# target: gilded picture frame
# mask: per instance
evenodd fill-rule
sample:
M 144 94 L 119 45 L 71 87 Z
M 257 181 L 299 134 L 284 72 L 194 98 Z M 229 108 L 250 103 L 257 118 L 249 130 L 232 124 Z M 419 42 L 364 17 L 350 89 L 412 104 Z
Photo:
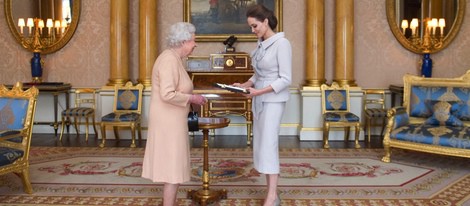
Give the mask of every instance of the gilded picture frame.
M 253 4 L 262 4 L 273 11 L 278 19 L 277 33 L 283 31 L 282 20 L 282 0 L 184 0 L 183 11 L 183 21 L 193 23 L 196 28 L 196 41 L 201 42 L 211 42 L 224 41 L 231 35 L 236 35 L 238 41 L 256 41 L 257 39 L 255 35 L 251 33 L 251 28 L 247 25 L 246 18 L 246 11 L 247 7 Z

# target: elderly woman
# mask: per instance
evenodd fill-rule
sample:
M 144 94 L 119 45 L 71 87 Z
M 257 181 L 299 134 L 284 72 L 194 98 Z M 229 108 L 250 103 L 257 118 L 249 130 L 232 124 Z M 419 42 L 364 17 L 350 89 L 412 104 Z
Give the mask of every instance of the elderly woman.
M 199 105 L 206 104 L 206 99 L 202 95 L 192 94 L 193 88 L 193 84 L 184 67 L 182 59 L 190 55 L 196 46 L 195 39 L 195 28 L 192 24 L 184 22 L 180 22 L 171 26 L 167 39 L 169 48 L 163 51 L 157 59 L 153 67 L 152 76 L 152 85 L 150 106 L 148 128 L 148 134 L 143 163 L 142 176 L 155 182 L 164 182 L 163 195 L 163 205 L 168 206 L 175 205 L 176 201 L 177 190 L 180 184 L 190 180 L 190 150 L 188 134 L 187 116 L 189 111 L 190 103 Z

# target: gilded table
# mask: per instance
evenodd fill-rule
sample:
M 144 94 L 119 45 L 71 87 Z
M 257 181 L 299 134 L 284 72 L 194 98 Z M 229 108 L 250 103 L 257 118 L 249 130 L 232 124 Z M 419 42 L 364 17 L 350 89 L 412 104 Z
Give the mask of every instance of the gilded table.
M 198 121 L 199 129 L 201 129 L 203 133 L 203 145 L 204 149 L 203 158 L 202 188 L 196 191 L 192 190 L 188 191 L 188 198 L 192 199 L 198 203 L 203 206 L 218 200 L 227 198 L 227 192 L 225 189 L 219 190 L 211 190 L 209 187 L 210 181 L 208 152 L 209 148 L 209 130 L 214 129 L 223 128 L 228 126 L 230 122 L 230 118 L 215 118 L 201 117 Z

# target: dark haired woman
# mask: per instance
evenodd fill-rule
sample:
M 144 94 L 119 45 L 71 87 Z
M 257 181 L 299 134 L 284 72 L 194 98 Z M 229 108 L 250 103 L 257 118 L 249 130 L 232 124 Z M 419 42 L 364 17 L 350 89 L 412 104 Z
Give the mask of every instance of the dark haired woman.
M 253 158 L 254 166 L 257 171 L 266 175 L 267 185 L 267 193 L 263 206 L 280 205 L 280 198 L 277 192 L 277 186 L 280 172 L 279 157 L 279 135 L 281 120 L 284 111 L 285 105 L 290 96 L 289 87 L 291 83 L 292 63 L 292 50 L 290 42 L 286 39 L 283 32 L 278 33 L 274 32 L 278 22 L 273 12 L 262 5 L 255 5 L 248 8 L 246 15 L 248 24 L 253 32 L 258 38 L 258 47 L 251 53 L 252 61 L 252 65 L 255 72 L 253 76 L 245 83 L 234 83 L 235 86 L 246 88 L 251 93 L 246 96 L 253 97 L 253 113 L 254 117 L 253 130 Z

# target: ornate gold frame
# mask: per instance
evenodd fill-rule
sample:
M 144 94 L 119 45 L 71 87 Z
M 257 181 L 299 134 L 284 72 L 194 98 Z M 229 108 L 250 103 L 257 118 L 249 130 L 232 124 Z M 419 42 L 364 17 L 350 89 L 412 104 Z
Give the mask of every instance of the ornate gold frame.
M 403 47 L 407 49 L 412 52 L 419 54 L 424 54 L 423 50 L 415 45 L 411 44 L 411 43 L 402 33 L 396 21 L 396 12 L 395 14 L 396 6 L 396 0 L 386 0 L 386 10 L 387 20 L 390 28 L 393 34 Z M 458 0 L 458 6 L 456 18 L 451 28 L 450 32 L 446 35 L 444 39 L 441 47 L 436 49 L 431 49 L 429 53 L 435 53 L 442 50 L 448 46 L 456 36 L 458 33 L 462 24 L 464 16 L 466 4 L 466 0 Z
M 65 46 L 69 42 L 76 30 L 79 20 L 81 9 L 81 0 L 74 0 L 72 8 L 73 9 L 72 16 L 72 21 L 64 36 L 54 44 L 42 50 L 40 54 L 49 54 L 57 51 Z M 24 45 L 20 34 L 17 28 L 16 22 L 13 18 L 12 9 L 12 4 L 13 0 L 4 0 L 4 7 L 5 17 L 9 28 L 16 41 L 24 48 L 31 52 L 34 52 L 33 48 L 27 47 L 29 46 Z
M 233 34 L 197 34 L 197 27 L 196 30 L 196 41 L 204 42 L 223 41 Z M 278 19 L 278 24 L 277 31 L 279 32 L 283 31 L 282 10 L 283 10 L 282 5 L 282 0 L 272 0 L 275 4 L 275 9 L 274 13 Z M 191 18 L 191 0 L 184 0 L 183 7 L 183 21 L 192 23 Z M 238 39 L 238 41 L 256 41 L 257 39 L 255 35 L 250 33 L 240 34 L 235 34 Z M 248 24 L 247 27 L 248 29 Z

